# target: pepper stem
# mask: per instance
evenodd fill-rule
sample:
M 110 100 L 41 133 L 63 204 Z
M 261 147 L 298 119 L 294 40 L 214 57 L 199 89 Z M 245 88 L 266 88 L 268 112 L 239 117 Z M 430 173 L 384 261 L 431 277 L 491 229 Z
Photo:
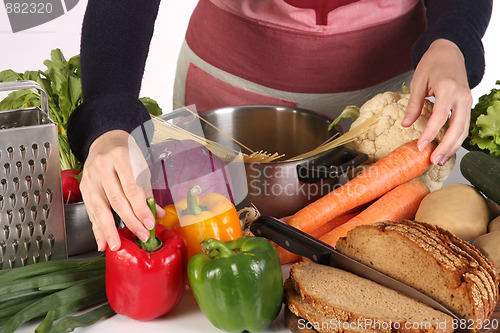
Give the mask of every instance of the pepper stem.
M 203 210 L 199 205 L 198 202 L 197 197 L 201 192 L 201 188 L 199 185 L 195 184 L 191 185 L 188 191 L 187 198 L 187 205 L 186 214 L 189 215 L 196 215 L 200 214 Z
M 219 257 L 228 257 L 232 255 L 234 253 L 230 247 L 225 243 L 219 240 L 212 238 L 208 238 L 204 240 L 203 240 L 200 245 L 201 249 L 204 253 L 210 254 L 213 250 L 217 250 Z
M 144 250 L 148 252 L 153 252 L 158 249 L 162 246 L 162 242 L 155 236 L 155 227 L 153 227 L 150 231 L 150 235 L 147 241 L 144 242 L 137 238 L 137 242 L 140 247 Z M 150 209 L 153 214 L 153 216 L 156 216 L 156 203 L 154 198 L 153 197 L 149 197 L 148 199 L 147 197 L 147 203 Z

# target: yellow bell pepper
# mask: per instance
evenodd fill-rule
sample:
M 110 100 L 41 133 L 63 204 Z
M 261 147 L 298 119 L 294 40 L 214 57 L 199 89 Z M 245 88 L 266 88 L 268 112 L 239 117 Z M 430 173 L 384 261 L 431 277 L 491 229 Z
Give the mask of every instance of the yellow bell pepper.
M 210 193 L 200 196 L 201 188 L 197 185 L 192 185 L 189 190 L 186 198 L 179 201 L 175 204 L 167 205 L 164 209 L 166 213 L 163 218 L 157 219 L 157 223 L 161 224 L 170 229 L 177 230 L 186 241 L 188 249 L 188 258 L 201 251 L 200 243 L 207 238 L 214 238 L 224 242 L 242 237 L 243 235 L 238 214 L 235 207 L 231 201 L 224 196 L 218 193 Z

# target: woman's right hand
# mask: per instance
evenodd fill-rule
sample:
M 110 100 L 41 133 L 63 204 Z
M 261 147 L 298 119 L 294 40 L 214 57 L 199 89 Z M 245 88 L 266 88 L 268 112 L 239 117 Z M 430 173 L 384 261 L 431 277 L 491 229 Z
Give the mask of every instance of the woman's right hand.
M 82 178 L 80 186 L 83 198 L 92 226 L 99 251 L 104 251 L 107 245 L 111 251 L 117 251 L 121 245 L 111 208 L 117 213 L 129 230 L 133 232 L 141 241 L 146 241 L 149 237 L 149 231 L 155 226 L 155 219 L 146 202 L 146 198 L 152 196 L 152 191 L 140 187 L 136 182 L 136 175 L 132 170 L 140 170 L 147 171 L 148 167 L 142 153 L 133 140 L 129 140 L 130 134 L 122 130 L 113 130 L 101 135 L 91 145 L 87 159 L 84 165 Z M 164 214 L 164 210 L 157 206 L 157 217 L 161 218 Z

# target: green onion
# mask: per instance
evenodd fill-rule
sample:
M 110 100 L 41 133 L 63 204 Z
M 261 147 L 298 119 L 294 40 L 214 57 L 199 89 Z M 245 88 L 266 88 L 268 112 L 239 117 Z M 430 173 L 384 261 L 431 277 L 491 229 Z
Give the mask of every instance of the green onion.
M 0 310 L 0 318 L 7 318 L 13 315 L 24 308 L 28 306 L 34 302 L 38 300 L 36 299 L 32 299 L 22 302 L 18 302 L 18 303 L 7 308 Z
M 65 316 L 73 313 L 107 301 L 105 290 L 100 290 L 95 292 L 68 304 L 65 304 L 56 308 L 51 309 L 47 314 L 45 318 L 40 325 L 36 328 L 35 333 L 45 333 L 49 331 L 54 321 L 61 318 Z
M 0 271 L 0 333 L 10 333 L 14 331 L 27 321 L 37 318 L 44 317 L 36 329 L 36 333 L 47 333 L 56 326 L 58 330 L 67 331 L 111 315 L 108 305 L 100 310 L 89 314 L 80 318 L 63 320 L 72 313 L 83 311 L 107 301 L 105 287 L 105 256 L 99 256 L 91 258 L 58 260 L 39 263 Z M 58 319 L 62 324 L 54 323 Z
M 67 283 L 62 283 L 54 284 L 46 286 L 42 286 L 38 288 L 40 291 L 44 291 L 48 292 L 60 290 L 69 288 L 75 284 L 75 282 L 65 282 Z
M 49 293 L 46 292 L 45 293 L 41 293 L 33 295 L 29 295 L 17 297 L 9 300 L 5 302 L 2 296 L 2 301 L 0 304 L 0 310 L 6 309 L 16 305 L 16 304 L 31 300 L 32 301 L 44 296 Z
M 92 265 L 104 265 L 105 259 L 104 255 L 99 257 L 80 259 L 56 260 L 52 261 L 42 262 L 13 269 L 1 270 L 0 273 L 0 284 L 10 282 L 18 279 L 30 277 L 38 275 L 61 271 L 73 268 L 80 268 Z
M 63 318 L 54 325 L 50 332 L 51 333 L 71 332 L 78 327 L 83 327 L 91 325 L 102 319 L 107 318 L 115 314 L 115 313 L 110 306 L 109 303 L 103 305 L 85 313 L 81 315 L 75 316 L 68 316 Z
M 89 294 L 96 291 L 105 289 L 105 280 L 104 275 L 83 280 L 77 284 L 64 290 L 53 293 L 34 302 L 22 310 L 18 312 L 7 321 L 0 329 L 0 333 L 9 333 L 13 332 L 25 322 L 32 319 L 47 313 L 48 309 L 53 309 L 54 307 L 58 307 L 69 304 L 76 299 L 80 299 L 85 297 Z
M 65 272 L 60 272 L 42 275 L 33 277 L 30 279 L 21 279 L 6 283 L 0 285 L 0 296 L 9 293 L 28 289 L 44 287 L 56 284 L 67 283 L 72 283 L 74 284 L 78 281 L 89 277 L 89 271 L 85 269 L 82 270 L 72 270 Z M 103 275 L 105 271 L 103 268 L 98 270 L 92 270 L 95 274 L 99 274 Z
M 41 291 L 37 289 L 30 289 L 28 290 L 24 290 L 7 294 L 6 295 L 2 295 L 2 303 L 7 301 L 19 299 L 19 298 L 31 296 L 34 297 L 47 294 L 47 292 L 45 291 Z
M 56 311 L 54 310 L 49 310 L 46 315 L 43 321 L 39 324 L 35 330 L 35 333 L 42 333 L 49 332 L 53 325 L 53 322 L 55 318 Z

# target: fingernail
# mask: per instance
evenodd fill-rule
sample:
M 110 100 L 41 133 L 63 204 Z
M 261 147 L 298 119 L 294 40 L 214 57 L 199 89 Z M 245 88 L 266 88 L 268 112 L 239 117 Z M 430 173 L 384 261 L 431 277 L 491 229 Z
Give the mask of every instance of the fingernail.
M 155 221 L 151 219 L 147 218 L 148 219 L 145 219 L 143 223 L 148 230 L 150 230 L 154 228 L 155 226 Z
M 422 151 L 428 146 L 429 142 L 430 141 L 425 140 L 419 144 L 418 147 L 419 151 Z
M 98 242 L 98 252 L 103 252 L 105 249 L 105 245 L 99 244 Z
M 161 208 L 157 208 L 157 217 L 160 218 L 164 216 L 165 214 L 165 210 Z
M 148 234 L 144 232 L 140 231 L 141 232 L 138 232 L 137 236 L 141 241 L 146 242 L 149 238 L 149 234 Z
M 110 249 L 110 250 L 114 251 L 118 250 L 118 245 L 116 241 L 112 238 L 109 238 L 107 241 L 108 245 Z
M 407 124 L 409 121 L 409 116 L 405 116 L 402 121 L 401 124 L 403 126 L 407 126 Z
M 445 156 L 445 158 L 444 156 L 438 164 L 439 166 L 443 166 L 449 159 L 449 157 Z
M 439 155 L 435 157 L 433 163 L 433 164 L 438 165 L 439 165 L 439 164 L 444 157 L 443 155 Z

